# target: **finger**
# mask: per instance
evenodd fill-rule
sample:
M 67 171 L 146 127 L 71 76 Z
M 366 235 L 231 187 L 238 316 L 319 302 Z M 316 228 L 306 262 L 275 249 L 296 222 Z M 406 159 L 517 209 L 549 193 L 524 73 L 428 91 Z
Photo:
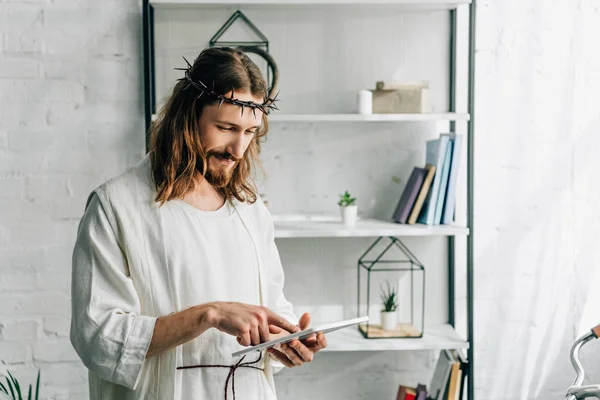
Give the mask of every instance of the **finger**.
M 297 332 L 301 329 L 291 323 L 281 316 L 268 309 L 267 310 L 267 316 L 269 324 L 272 324 L 285 330 L 292 333 Z
M 274 325 L 269 325 L 269 330 L 271 334 L 278 334 L 282 332 L 284 330 Z
M 294 367 L 293 363 L 286 355 L 279 351 L 273 348 L 271 348 L 266 351 L 270 354 L 277 360 L 287 367 L 292 368 L 290 367 Z
M 317 339 L 321 348 L 326 348 L 328 343 L 327 340 L 326 335 L 321 332 L 319 332 L 318 336 L 317 334 Z
M 289 344 L 282 344 L 281 346 L 281 350 L 285 355 L 295 366 L 299 366 L 303 364 L 304 362 L 303 360 L 294 348 L 290 347 Z
M 243 346 L 248 346 L 251 344 L 251 340 L 250 336 L 248 332 L 243 332 L 237 339 L 239 344 Z
M 316 337 L 310 337 L 312 338 L 302 339 L 301 341 L 305 346 L 310 347 L 318 346 L 319 345 L 318 340 Z
M 268 325 L 267 326 L 266 322 L 259 325 L 258 328 L 259 333 L 260 337 L 260 343 L 267 342 L 270 340 L 270 333 Z
M 260 340 L 260 335 L 258 326 L 252 326 L 250 330 L 251 344 L 253 345 L 257 345 L 261 343 Z
M 301 357 L 304 362 L 311 362 L 313 358 L 313 352 L 304 345 L 304 344 L 297 340 L 291 340 L 293 341 L 289 342 L 289 346 L 295 350 L 297 354 Z
M 301 330 L 302 330 L 306 329 L 309 325 L 311 320 L 310 314 L 308 313 L 304 313 L 300 318 L 298 325 Z

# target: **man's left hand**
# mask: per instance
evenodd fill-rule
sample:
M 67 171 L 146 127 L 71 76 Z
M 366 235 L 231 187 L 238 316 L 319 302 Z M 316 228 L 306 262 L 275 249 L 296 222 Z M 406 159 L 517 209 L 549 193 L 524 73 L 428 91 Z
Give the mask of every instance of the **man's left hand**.
M 305 363 L 313 360 L 314 354 L 323 349 L 327 346 L 327 340 L 324 334 L 319 332 L 301 340 L 296 339 L 267 350 L 271 357 L 279 361 L 287 367 L 292 367 L 299 366 Z M 300 318 L 298 326 L 301 330 L 307 329 L 311 319 L 310 314 L 304 313 Z M 270 325 L 271 338 L 275 337 L 281 334 L 287 334 L 289 333 L 276 326 Z

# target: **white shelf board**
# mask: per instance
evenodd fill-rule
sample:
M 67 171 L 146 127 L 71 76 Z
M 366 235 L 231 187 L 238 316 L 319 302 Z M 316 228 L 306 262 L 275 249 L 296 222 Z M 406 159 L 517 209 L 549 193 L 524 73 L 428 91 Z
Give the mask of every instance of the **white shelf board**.
M 424 121 L 468 121 L 471 117 L 466 113 L 431 113 L 409 114 L 373 114 L 369 115 L 355 114 L 276 114 L 269 116 L 269 122 L 391 122 L 395 121 L 399 122 Z M 152 121 L 156 120 L 156 114 L 152 114 Z
M 347 227 L 343 225 L 340 218 L 325 216 L 315 216 L 273 215 L 276 238 L 302 238 L 335 237 L 351 237 L 408 236 L 445 236 L 468 235 L 468 228 L 454 225 L 435 225 L 429 226 L 421 224 L 408 225 L 373 219 L 358 219 L 355 227 Z
M 402 351 L 456 349 L 467 349 L 470 344 L 458 334 L 450 324 L 443 324 L 426 327 L 422 338 L 401 338 L 379 339 L 365 339 L 356 326 L 351 327 L 327 334 L 328 346 L 322 351 L 389 351 L 398 350 Z
M 269 122 L 361 122 L 411 121 L 469 121 L 469 114 L 463 113 L 425 113 L 403 114 L 372 114 L 368 115 L 348 113 L 349 114 L 275 114 L 269 116 Z
M 452 9 L 465 4 L 470 4 L 472 0 L 244 0 L 160 0 L 150 0 L 150 4 L 157 6 L 240 6 L 325 6 L 347 5 L 368 6 L 397 6 L 409 8 L 442 9 Z

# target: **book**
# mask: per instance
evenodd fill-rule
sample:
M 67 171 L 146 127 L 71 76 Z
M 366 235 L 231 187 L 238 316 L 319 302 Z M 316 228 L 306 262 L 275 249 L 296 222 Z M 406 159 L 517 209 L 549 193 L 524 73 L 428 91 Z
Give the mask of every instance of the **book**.
M 427 171 L 427 175 L 426 175 L 416 200 L 412 210 L 409 216 L 408 224 L 415 224 L 420 213 L 425 200 L 428 194 L 435 175 L 436 170 L 435 166 L 427 164 L 425 168 Z
M 454 350 L 456 357 L 460 362 L 461 366 L 460 367 L 461 372 L 460 379 L 459 391 L 459 395 L 458 399 L 461 400 L 464 398 L 464 393 L 466 385 L 466 379 L 468 371 L 468 361 L 466 357 L 461 350 Z
M 441 174 L 440 188 L 438 193 L 438 197 L 436 203 L 434 218 L 434 225 L 441 224 L 442 213 L 446 196 L 446 193 L 451 163 L 452 153 L 452 142 L 448 134 L 441 134 L 448 137 L 448 143 L 446 151 L 444 157 L 443 166 Z
M 427 400 L 427 393 L 426 386 L 422 384 L 418 384 L 416 390 L 416 400 Z
M 461 376 L 461 370 L 460 368 L 461 364 L 453 355 L 453 361 L 450 374 L 446 400 L 459 400 L 459 396 Z
M 426 150 L 426 163 L 436 166 L 436 172 L 428 194 L 423 205 L 423 207 L 417 221 L 427 225 L 433 225 L 435 214 L 435 209 L 441 182 L 441 173 L 443 161 L 448 144 L 449 138 L 446 136 L 441 136 L 438 139 L 427 141 Z
M 402 385 L 400 385 L 398 389 L 396 400 L 416 400 L 417 392 L 416 394 L 416 389 Z
M 460 163 L 461 152 L 462 148 L 463 136 L 462 134 L 450 133 L 450 139 L 453 143 L 452 150 L 452 157 L 448 182 L 448 186 L 442 214 L 442 224 L 451 224 L 454 220 L 454 211 L 456 199 L 456 188 Z
M 452 367 L 454 361 L 448 350 L 441 350 L 429 387 L 428 396 L 434 400 L 446 400 L 446 395 Z
M 426 175 L 428 171 L 424 168 L 414 167 L 412 172 L 401 196 L 393 216 L 394 221 L 398 223 L 405 224 L 408 220 L 409 215 L 413 207 Z

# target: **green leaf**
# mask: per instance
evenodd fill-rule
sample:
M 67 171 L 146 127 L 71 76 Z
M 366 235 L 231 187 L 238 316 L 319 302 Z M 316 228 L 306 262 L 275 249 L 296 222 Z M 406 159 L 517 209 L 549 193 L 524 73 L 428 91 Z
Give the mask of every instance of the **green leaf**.
M 16 400 L 17 398 L 14 393 L 12 383 L 7 376 L 6 378 L 5 376 L 9 388 L 11 393 L 12 399 Z
M 18 400 L 23 400 L 20 386 L 18 380 L 15 379 L 10 372 L 8 372 L 10 377 L 12 380 L 15 387 L 16 392 L 18 395 Z
M 38 400 L 39 398 L 39 393 L 40 375 L 40 370 L 38 370 L 37 382 L 36 385 L 35 400 Z
M 33 385 L 29 384 L 28 396 L 28 400 L 32 400 L 31 395 L 32 397 L 32 386 Z
M 8 395 L 8 391 L 2 382 L 0 382 L 0 390 L 6 394 L 7 395 Z

